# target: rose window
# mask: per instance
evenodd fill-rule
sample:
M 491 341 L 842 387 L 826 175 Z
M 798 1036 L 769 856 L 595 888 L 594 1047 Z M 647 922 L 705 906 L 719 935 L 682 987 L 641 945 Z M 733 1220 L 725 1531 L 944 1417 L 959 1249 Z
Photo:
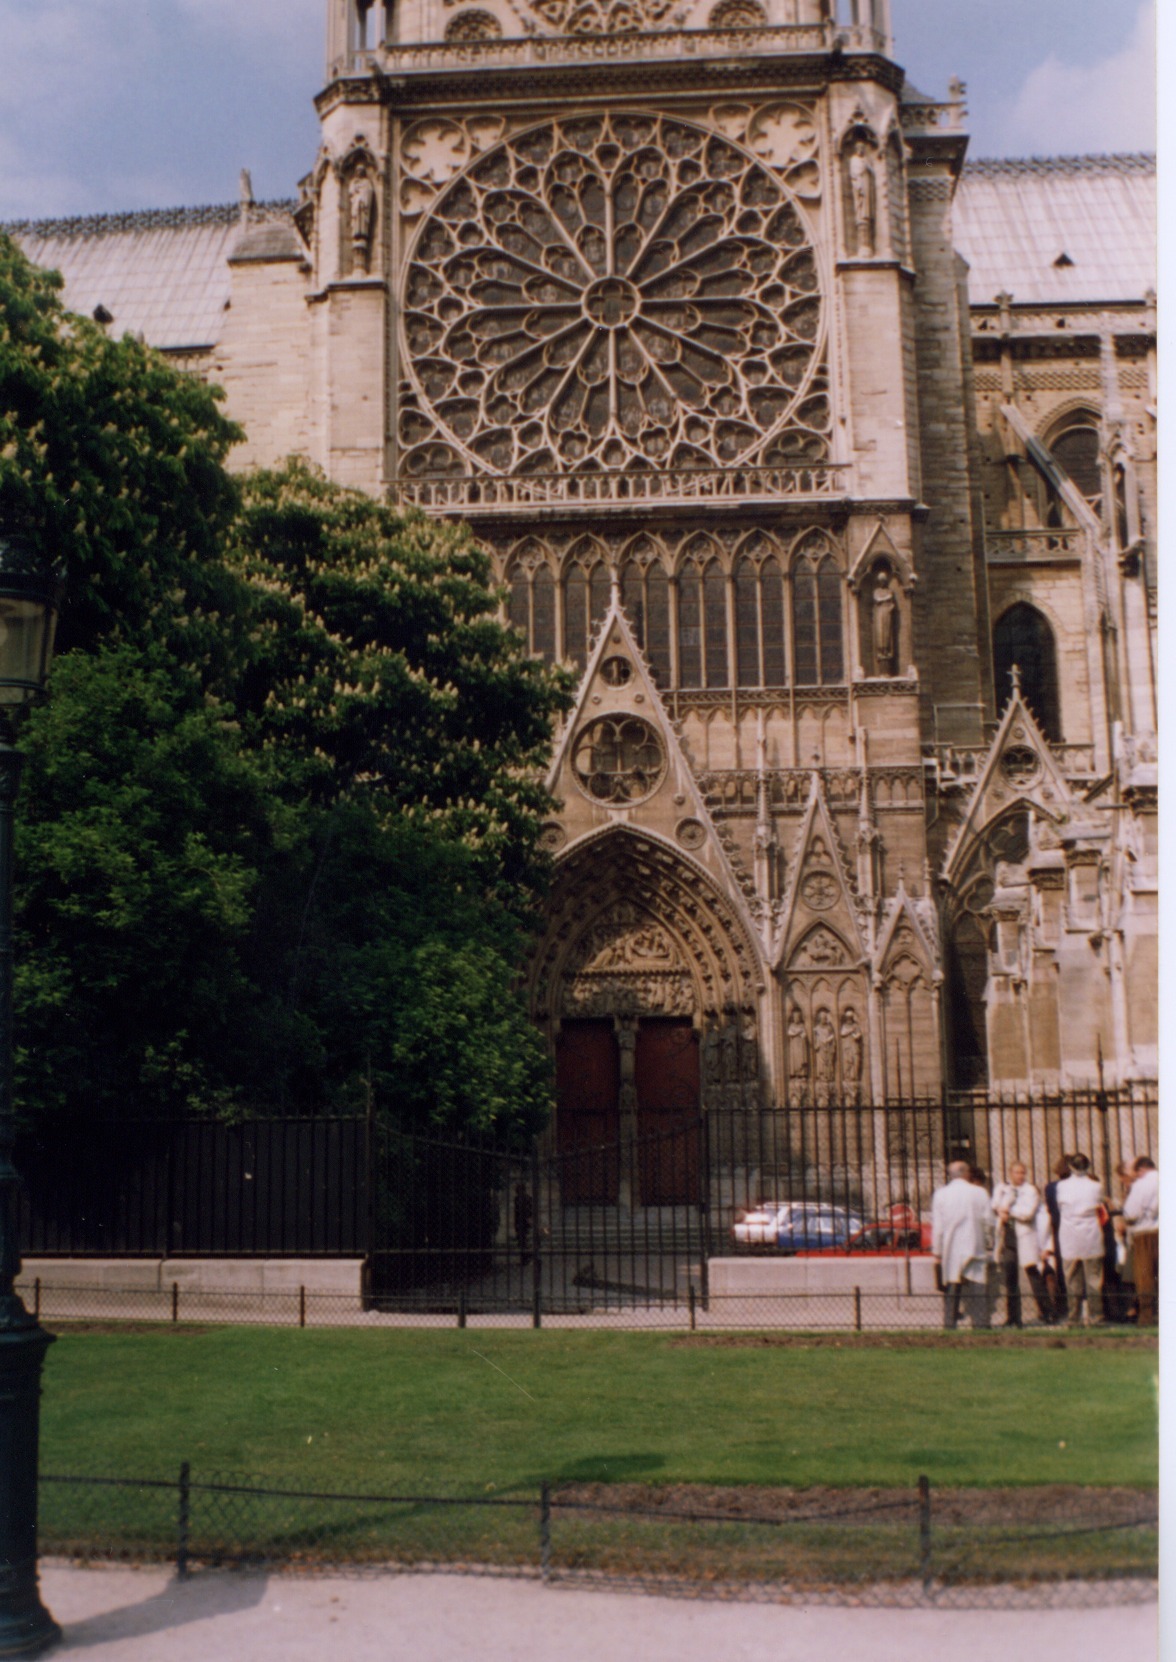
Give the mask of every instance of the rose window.
M 664 750 L 654 730 L 644 721 L 631 717 L 605 717 L 592 722 L 577 738 L 573 754 L 573 769 L 577 782 L 586 794 L 598 801 L 618 806 L 637 802 L 650 795 L 661 780 L 665 766 Z
M 742 461 L 799 462 L 824 458 L 829 418 L 821 355 L 822 309 L 814 250 L 796 201 L 768 169 L 730 140 L 681 121 L 650 115 L 598 116 L 555 121 L 491 148 L 442 192 L 417 236 L 408 268 L 404 303 L 407 360 L 417 396 L 408 398 L 401 426 L 408 473 L 557 472 L 573 469 L 727 467 Z

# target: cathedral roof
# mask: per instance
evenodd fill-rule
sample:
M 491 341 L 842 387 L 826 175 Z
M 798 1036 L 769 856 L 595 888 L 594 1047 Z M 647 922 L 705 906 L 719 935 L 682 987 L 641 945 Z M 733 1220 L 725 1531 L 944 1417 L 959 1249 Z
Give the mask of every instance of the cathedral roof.
M 969 290 L 973 304 L 991 304 L 1000 291 L 1011 293 L 1015 303 L 1048 305 L 1139 300 L 1156 285 L 1156 164 L 1153 155 L 1128 154 L 974 161 L 965 166 L 955 201 L 955 244 L 970 266 Z
M 177 350 L 215 346 L 230 293 L 229 259 L 240 236 L 240 208 L 235 204 L 17 222 L 4 226 L 36 265 L 61 271 L 65 279 L 65 304 L 72 311 L 92 317 L 99 307 L 109 319 L 112 335 L 140 334 L 155 348 Z M 269 203 L 256 205 L 253 213 L 264 219 L 288 222 L 294 203 Z

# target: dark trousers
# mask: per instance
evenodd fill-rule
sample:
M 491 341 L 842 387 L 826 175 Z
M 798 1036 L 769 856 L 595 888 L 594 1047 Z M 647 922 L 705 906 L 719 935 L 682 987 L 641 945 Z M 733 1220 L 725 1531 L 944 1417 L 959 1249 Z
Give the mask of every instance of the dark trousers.
M 1005 1255 L 1001 1261 L 1001 1270 L 1006 1302 L 1006 1326 L 1023 1326 L 1022 1307 L 1022 1298 L 1019 1279 L 1020 1265 L 1016 1255 Z M 1052 1315 L 1048 1292 L 1045 1281 L 1038 1267 L 1034 1265 L 1026 1267 L 1026 1275 L 1040 1318 L 1044 1322 L 1050 1322 Z
M 987 1328 L 992 1325 L 987 1286 L 983 1283 L 966 1280 L 962 1282 L 945 1283 L 943 1288 L 944 1304 L 944 1328 L 951 1331 L 957 1327 L 962 1305 L 974 1328 Z

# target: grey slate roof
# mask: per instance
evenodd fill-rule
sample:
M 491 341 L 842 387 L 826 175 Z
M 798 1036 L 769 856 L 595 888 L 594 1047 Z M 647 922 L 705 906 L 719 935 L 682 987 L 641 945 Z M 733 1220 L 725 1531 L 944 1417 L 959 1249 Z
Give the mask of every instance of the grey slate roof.
M 5 226 L 36 265 L 60 270 L 65 280 L 64 302 L 71 310 L 89 316 L 101 305 L 111 316 L 111 334 L 141 334 L 156 348 L 178 350 L 213 346 L 219 340 L 223 316 L 230 291 L 229 259 L 240 236 L 240 210 L 236 204 L 13 223 Z M 260 203 L 253 212 L 264 221 L 289 225 L 294 203 Z
M 1140 300 L 1156 283 L 1156 158 L 1146 155 L 1109 155 L 1013 160 L 984 160 L 966 163 L 955 200 L 955 244 L 970 266 L 969 293 L 973 304 L 989 304 L 1002 289 L 1012 294 L 1015 302 L 1053 304 Z

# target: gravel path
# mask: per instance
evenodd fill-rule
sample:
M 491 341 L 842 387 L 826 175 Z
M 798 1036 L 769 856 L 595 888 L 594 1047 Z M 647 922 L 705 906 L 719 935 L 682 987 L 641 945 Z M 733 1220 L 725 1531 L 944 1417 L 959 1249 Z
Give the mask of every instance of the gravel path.
M 908 1662 L 1109 1662 L 1156 1655 L 1156 1605 L 1038 1610 L 917 1610 L 813 1608 L 692 1601 L 543 1585 L 533 1580 L 413 1574 L 301 1578 L 225 1572 L 204 1572 L 181 1584 L 159 1569 L 84 1569 L 51 1562 L 41 1567 L 44 1599 L 66 1630 L 66 1643 L 54 1655 L 86 1657 L 87 1662 L 320 1662 L 325 1657 L 350 1662 L 595 1662 L 634 1657 L 646 1662 Z

